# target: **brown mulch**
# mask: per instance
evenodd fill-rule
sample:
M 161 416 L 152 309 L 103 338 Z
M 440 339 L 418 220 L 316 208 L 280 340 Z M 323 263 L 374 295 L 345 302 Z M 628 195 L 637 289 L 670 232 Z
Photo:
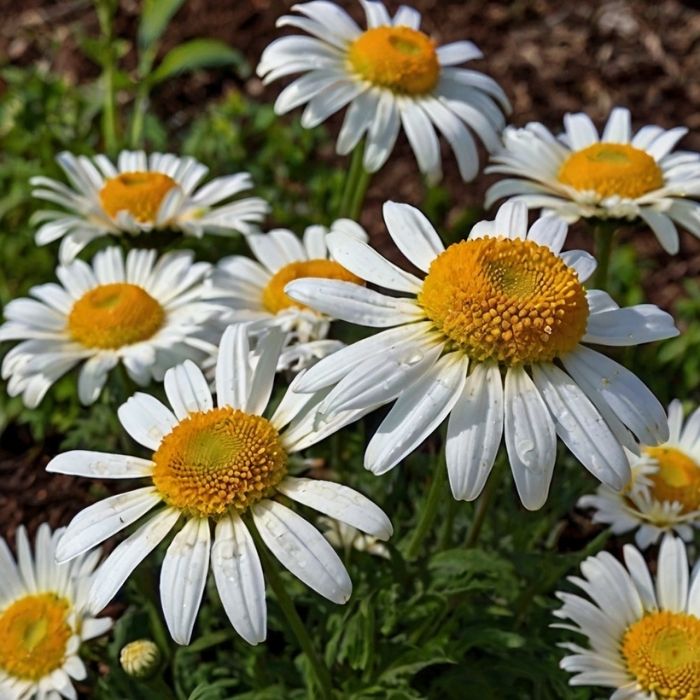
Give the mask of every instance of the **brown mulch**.
M 695 2 L 626 0 L 562 2 L 558 0 L 475 1 L 405 0 L 423 11 L 426 30 L 442 43 L 464 38 L 474 40 L 487 57 L 473 66 L 491 75 L 503 86 L 513 102 L 512 122 L 519 125 L 536 119 L 557 130 L 564 112 L 585 110 L 600 124 L 614 105 L 630 107 L 636 127 L 651 122 L 667 127 L 683 124 L 691 129 L 682 146 L 700 151 L 700 12 Z M 80 52 L 81 37 L 97 35 L 97 24 L 90 0 L 0 0 L 0 64 L 7 61 L 23 65 L 40 61 L 78 83 L 95 79 L 100 70 Z M 43 467 L 57 446 L 32 447 L 27 435 L 19 433 L 0 441 L 0 533 L 12 534 L 20 521 L 32 527 L 45 518 L 55 526 L 95 499 L 83 480 L 45 474 Z M 293 0 L 245 0 L 241 2 L 187 0 L 166 33 L 163 52 L 187 38 L 217 37 L 237 47 L 254 66 L 262 50 L 280 31 L 274 28 L 275 19 L 293 4 Z M 206 103 L 231 89 L 242 89 L 259 99 L 274 99 L 280 85 L 264 89 L 254 76 L 241 85 L 232 73 L 202 71 L 165 85 L 155 94 L 153 108 L 174 129 L 182 128 Z M 700 275 L 700 242 L 684 234 L 680 256 L 667 257 L 648 231 L 630 231 L 627 235 L 636 238 L 640 257 L 655 260 L 656 268 L 645 282 L 650 300 L 668 308 L 680 293 L 682 279 Z M 421 201 L 422 185 L 406 142 L 374 181 L 362 219 L 382 249 L 386 244 L 380 213 L 380 204 L 388 198 L 411 202 Z M 455 203 L 452 218 L 461 208 L 480 206 L 485 189 L 495 179 L 487 176 L 467 185 L 460 181 L 452 158 L 445 149 L 445 184 Z M 117 35 L 135 37 L 139 5 L 138 0 L 121 0 L 116 27 Z M 338 0 L 358 18 L 363 14 L 355 0 Z M 582 227 L 578 227 L 573 241 L 590 249 Z M 400 4 L 395 0 L 387 0 L 392 11 Z

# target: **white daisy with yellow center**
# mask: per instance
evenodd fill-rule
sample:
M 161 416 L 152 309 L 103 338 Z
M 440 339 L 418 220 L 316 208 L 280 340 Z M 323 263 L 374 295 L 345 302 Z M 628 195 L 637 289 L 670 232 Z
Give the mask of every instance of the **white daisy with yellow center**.
M 72 680 L 80 681 L 86 679 L 86 669 L 78 654 L 81 643 L 101 635 L 111 628 L 112 620 L 108 618 L 95 618 L 86 611 L 87 592 L 94 576 L 100 553 L 99 549 L 86 556 L 80 556 L 69 564 L 57 565 L 55 559 L 56 546 L 63 530 L 52 533 L 47 524 L 42 524 L 37 531 L 33 557 L 25 528 L 18 528 L 16 541 L 18 558 L 17 565 L 5 541 L 0 539 L 0 697 L 9 700 L 29 700 L 35 697 L 56 700 L 61 697 L 76 700 L 77 696 Z
M 233 626 L 251 645 L 266 639 L 266 609 L 263 572 L 249 527 L 254 522 L 262 541 L 286 568 L 317 592 L 335 603 L 346 603 L 352 591 L 348 573 L 332 547 L 312 525 L 277 499 L 280 495 L 348 523 L 373 536 L 386 540 L 393 530 L 387 517 L 377 506 L 356 491 L 333 482 L 293 477 L 288 474 L 289 456 L 327 436 L 361 412 L 349 412 L 315 431 L 315 408 L 319 399 L 288 391 L 269 420 L 263 416 L 270 397 L 284 334 L 275 328 L 259 343 L 254 357 L 250 356 L 246 326 L 238 323 L 223 334 L 216 371 L 216 407 L 203 373 L 190 361 L 166 372 L 165 389 L 171 409 L 149 395 L 137 393 L 118 409 L 120 421 L 132 438 L 152 452 L 150 459 L 75 450 L 52 459 L 48 471 L 91 477 L 144 479 L 148 485 L 95 503 L 76 516 L 58 546 L 58 560 L 68 561 L 141 519 L 141 525 L 108 556 L 90 592 L 90 610 L 100 610 L 110 601 L 133 570 L 183 519 L 184 523 L 168 547 L 161 570 L 160 589 L 165 620 L 176 643 L 188 644 L 211 565 L 219 596 Z M 211 539 L 212 524 L 215 528 L 213 547 Z
M 384 218 L 391 237 L 408 260 L 426 275 L 420 278 L 391 263 L 366 244 L 339 233 L 329 234 L 328 246 L 336 261 L 368 282 L 405 296 L 390 296 L 352 283 L 330 280 L 298 280 L 286 286 L 287 295 L 339 319 L 371 327 L 393 327 L 325 357 L 292 384 L 296 391 L 316 391 L 333 386 L 318 411 L 329 416 L 351 409 L 370 410 L 388 402 L 397 401 L 367 446 L 364 466 L 378 475 L 389 471 L 412 451 L 449 415 L 446 456 L 452 492 L 457 499 L 472 500 L 479 495 L 490 472 L 503 435 L 520 499 L 528 509 L 538 509 L 546 500 L 555 461 L 557 434 L 597 479 L 619 490 L 629 481 L 629 466 L 621 445 L 635 448 L 632 432 L 648 445 L 669 439 L 664 409 L 640 380 L 627 370 L 584 344 L 628 346 L 678 335 L 671 316 L 650 304 L 621 309 L 605 292 L 585 289 L 583 283 L 595 269 L 595 260 L 583 251 L 560 252 L 568 230 L 558 217 L 542 217 L 528 229 L 526 207 L 519 203 L 502 205 L 494 221 L 477 223 L 468 239 L 445 248 L 425 215 L 411 206 L 389 202 L 384 207 Z
M 268 233 L 250 235 L 247 240 L 257 261 L 243 256 L 233 256 L 222 259 L 216 266 L 207 297 L 230 308 L 230 313 L 222 315 L 221 320 L 224 324 L 247 322 L 251 331 L 257 333 L 273 326 L 281 328 L 287 335 L 278 370 L 292 369 L 298 371 L 342 347 L 342 343 L 327 338 L 332 319 L 288 297 L 284 292 L 285 285 L 294 279 L 314 277 L 343 280 L 360 284 L 365 283 L 329 257 L 326 241 L 329 230 L 322 226 L 310 226 L 305 230 L 302 241 L 291 231 L 283 229 L 272 230 Z M 356 222 L 342 218 L 331 225 L 330 230 L 343 232 L 362 241 L 367 241 L 367 234 Z
M 508 100 L 499 85 L 486 75 L 456 66 L 483 56 L 473 42 L 461 41 L 438 47 L 430 37 L 420 30 L 421 16 L 415 9 L 401 5 L 392 19 L 383 3 L 361 0 L 367 18 L 367 29 L 363 31 L 342 8 L 329 2 L 309 2 L 292 6 L 300 15 L 285 15 L 278 20 L 277 25 L 299 28 L 312 36 L 291 36 L 277 39 L 264 50 L 257 71 L 265 83 L 296 73 L 305 73 L 282 91 L 275 104 L 275 112 L 283 114 L 306 103 L 301 122 L 306 129 L 316 127 L 336 112 L 349 106 L 335 146 L 340 155 L 349 154 L 365 136 L 364 167 L 368 172 L 376 172 L 389 158 L 402 126 L 422 171 L 432 182 L 441 178 L 441 156 L 436 130 L 448 141 L 456 157 L 463 180 L 472 180 L 478 172 L 478 154 L 468 125 L 492 152 L 500 146 L 499 134 L 506 124 L 501 110 L 510 111 Z
M 621 534 L 635 530 L 635 541 L 641 550 L 657 542 L 662 533 L 673 531 L 688 543 L 693 540 L 693 528 L 700 528 L 700 409 L 695 409 L 683 426 L 683 410 L 680 401 L 675 400 L 669 406 L 668 417 L 670 436 L 668 441 L 658 446 L 642 446 L 640 456 L 628 452 L 632 475 L 631 480 L 620 493 L 601 485 L 595 495 L 586 495 L 578 501 L 581 508 L 594 508 L 593 521 L 609 524 L 613 533 Z
M 47 177 L 39 176 L 31 178 L 34 196 L 62 207 L 65 211 L 52 210 L 39 212 L 34 220 L 42 223 L 36 234 L 36 245 L 44 245 L 62 238 L 59 254 L 62 263 L 69 263 L 94 239 L 107 235 L 135 235 L 154 230 L 172 230 L 200 238 L 206 233 L 219 235 L 246 234 L 253 232 L 269 210 L 267 203 L 259 197 L 238 198 L 239 194 L 253 187 L 249 174 L 242 173 L 216 178 L 198 189 L 209 168 L 190 157 L 178 157 L 171 154 L 122 151 L 114 165 L 105 155 L 90 157 L 63 152 L 56 158 L 73 188 Z
M 561 668 L 574 674 L 569 683 L 574 686 L 594 686 L 614 689 L 610 700 L 698 700 L 700 694 L 700 569 L 690 576 L 685 546 L 681 540 L 667 534 L 661 545 L 655 585 L 641 553 L 630 544 L 624 547 L 625 567 L 606 551 L 587 559 L 581 565 L 581 577 L 572 577 L 570 581 L 585 592 L 586 597 L 564 592 L 556 594 L 564 605 L 553 614 L 564 622 L 552 626 L 579 633 L 588 639 L 588 644 L 568 643 L 560 645 L 572 653 L 561 661 Z
M 491 187 L 486 196 L 486 206 L 505 196 L 533 208 L 555 213 L 571 223 L 581 218 L 641 220 L 651 228 L 665 250 L 673 255 L 679 251 L 677 224 L 700 237 L 700 204 L 692 199 L 700 197 L 700 154 L 673 150 L 676 144 L 688 131 L 682 127 L 666 130 L 656 126 L 645 126 L 632 135 L 630 112 L 622 107 L 612 111 L 601 136 L 589 117 L 581 112 L 564 116 L 565 133 L 557 138 L 540 123 L 530 123 L 524 128 L 507 127 L 503 134 L 504 147 L 494 155 L 487 171 L 510 176 Z
M 52 384 L 76 365 L 83 362 L 78 379 L 78 393 L 82 403 L 91 405 L 98 397 L 109 373 L 120 361 L 136 384 L 146 385 L 153 379 L 161 381 L 166 370 L 187 358 L 202 359 L 214 348 L 198 338 L 210 318 L 221 311 L 217 305 L 203 301 L 204 279 L 212 267 L 207 263 L 194 263 L 191 251 L 172 252 L 157 258 L 156 250 L 131 250 L 125 259 L 120 248 L 110 247 L 96 254 L 91 265 L 79 260 L 58 267 L 56 273 L 61 284 L 49 283 L 30 288 L 31 297 L 12 300 L 4 309 L 6 322 L 0 326 L 0 341 L 15 340 L 22 341 L 4 356 L 1 376 L 8 381 L 7 391 L 11 396 L 22 395 L 26 405 L 32 409 L 39 404 Z

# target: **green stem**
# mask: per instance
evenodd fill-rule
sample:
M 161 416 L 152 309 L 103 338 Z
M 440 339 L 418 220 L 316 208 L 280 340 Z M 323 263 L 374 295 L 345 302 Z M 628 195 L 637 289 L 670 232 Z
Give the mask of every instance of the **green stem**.
M 446 465 L 441 452 L 430 489 L 418 523 L 412 535 L 406 551 L 406 559 L 411 560 L 416 558 L 420 550 L 424 540 L 432 525 L 435 519 L 440 502 L 444 497 L 444 488 L 447 477 Z
M 476 544 L 486 519 L 487 514 L 498 486 L 499 478 L 499 462 L 494 467 L 481 495 L 477 501 L 473 519 L 467 533 L 466 539 L 464 544 L 465 548 L 471 548 Z
M 355 148 L 352 154 L 349 168 L 345 183 L 343 195 L 338 215 L 339 218 L 347 217 L 356 220 L 360 215 L 366 192 L 372 175 L 366 171 L 363 166 L 364 150 L 364 139 Z
M 605 291 L 607 289 L 609 268 L 612 251 L 614 235 L 616 229 L 615 225 L 608 221 L 601 221 L 595 226 L 594 235 L 595 256 L 598 264 L 593 280 L 593 288 Z
M 314 672 L 322 697 L 326 700 L 332 699 L 332 686 L 330 673 L 324 662 L 317 652 L 291 599 L 277 570 L 276 565 L 267 551 L 251 518 L 246 521 L 255 541 L 258 552 L 264 568 L 266 577 L 284 614 L 290 628 L 307 658 Z
M 102 40 L 106 48 L 102 65 L 102 84 L 104 92 L 102 116 L 102 127 L 104 147 L 108 154 L 115 155 L 117 150 L 116 107 L 114 78 L 115 68 L 115 58 L 113 46 L 113 9 L 110 3 L 103 0 L 97 0 L 96 9 L 102 35 Z
M 132 111 L 129 138 L 129 146 L 134 149 L 142 148 L 142 141 L 145 116 L 147 109 L 151 84 L 149 79 L 149 75 L 157 53 L 158 43 L 154 44 L 143 50 L 139 63 L 138 70 L 138 86 Z

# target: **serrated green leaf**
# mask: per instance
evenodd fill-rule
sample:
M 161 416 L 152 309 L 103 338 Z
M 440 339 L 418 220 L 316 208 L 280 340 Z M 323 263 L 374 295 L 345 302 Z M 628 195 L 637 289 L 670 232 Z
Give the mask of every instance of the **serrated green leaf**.
M 144 0 L 141 15 L 138 33 L 138 44 L 141 49 L 147 48 L 160 38 L 174 15 L 183 4 L 185 0 Z
M 240 63 L 242 59 L 240 53 L 233 49 L 223 42 L 211 39 L 195 39 L 178 45 L 168 52 L 149 79 L 155 85 L 179 73 L 200 68 L 209 68 Z

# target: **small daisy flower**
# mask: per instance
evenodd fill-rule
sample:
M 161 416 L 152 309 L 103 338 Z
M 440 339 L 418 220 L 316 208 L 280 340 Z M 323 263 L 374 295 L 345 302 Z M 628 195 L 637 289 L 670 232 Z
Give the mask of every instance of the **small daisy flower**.
M 511 176 L 490 187 L 486 197 L 486 206 L 503 197 L 510 197 L 532 208 L 544 208 L 546 212 L 554 212 L 572 224 L 580 218 L 643 220 L 654 232 L 663 248 L 672 255 L 679 251 L 679 239 L 675 223 L 700 237 L 700 203 L 687 199 L 700 196 L 700 154 L 672 150 L 677 143 L 688 131 L 680 126 L 669 130 L 647 125 L 632 135 L 630 111 L 617 107 L 611 114 L 600 137 L 590 117 L 582 113 L 565 115 L 564 121 L 565 133 L 556 138 L 540 123 L 530 123 L 524 128 L 507 127 L 503 134 L 504 148 L 496 153 L 486 171 L 505 174 Z
M 265 49 L 257 70 L 266 84 L 294 73 L 305 73 L 281 92 L 275 104 L 275 112 L 283 114 L 306 103 L 301 122 L 303 127 L 314 128 L 341 109 L 349 105 L 337 142 L 337 152 L 342 155 L 350 153 L 365 136 L 364 167 L 369 173 L 379 170 L 392 152 L 402 126 L 421 169 L 432 182 L 441 178 L 441 155 L 436 130 L 444 136 L 455 154 L 462 179 L 469 181 L 478 173 L 478 154 L 467 124 L 491 151 L 500 146 L 499 134 L 506 124 L 501 110 L 511 111 L 505 93 L 494 80 L 478 72 L 457 67 L 464 62 L 483 57 L 477 47 L 469 41 L 460 41 L 439 47 L 431 38 L 420 30 L 421 16 L 415 9 L 401 5 L 392 19 L 383 3 L 361 0 L 367 18 L 367 29 L 363 31 L 342 8 L 329 2 L 315 1 L 292 6 L 300 15 L 285 15 L 276 24 L 301 29 L 312 36 L 290 36 L 277 39 Z
M 688 543 L 692 541 L 694 528 L 700 527 L 700 409 L 696 409 L 683 427 L 683 410 L 680 401 L 674 400 L 669 407 L 668 417 L 670 436 L 668 441 L 658 446 L 642 446 L 640 456 L 628 452 L 632 475 L 630 482 L 621 493 L 601 485 L 596 495 L 586 495 L 579 500 L 579 507 L 595 509 L 593 521 L 608 524 L 615 535 L 635 530 L 635 541 L 641 550 L 657 542 L 662 533 L 673 531 Z
M 360 284 L 365 283 L 329 257 L 326 242 L 329 230 L 321 226 L 310 226 L 305 230 L 302 242 L 292 231 L 281 229 L 272 230 L 268 233 L 251 235 L 246 239 L 259 263 L 243 256 L 231 256 L 220 261 L 216 267 L 207 297 L 230 307 L 232 311 L 221 318 L 224 324 L 247 322 L 251 331 L 258 332 L 273 326 L 281 328 L 286 334 L 285 346 L 281 355 L 278 370 L 292 369 L 299 370 L 343 346 L 341 342 L 327 339 L 332 319 L 288 297 L 284 292 L 285 285 L 294 279 L 314 277 L 343 280 Z M 365 231 L 351 219 L 340 219 L 332 224 L 331 231 L 341 231 L 364 242 L 368 239 Z
M 585 289 L 583 284 L 596 268 L 593 257 L 582 251 L 560 252 L 568 230 L 559 217 L 542 217 L 529 228 L 524 204 L 504 204 L 494 220 L 477 224 L 468 239 L 445 248 L 427 218 L 414 207 L 389 202 L 383 207 L 386 226 L 397 247 L 425 277 L 417 277 L 386 260 L 366 244 L 336 232 L 328 236 L 329 251 L 345 267 L 368 282 L 404 295 L 394 297 L 354 284 L 332 280 L 298 280 L 287 285 L 286 294 L 335 317 L 364 326 L 390 328 L 327 356 L 294 382 L 295 390 L 304 392 L 334 387 L 318 408 L 321 415 L 396 402 L 372 438 L 365 453 L 365 467 L 380 475 L 395 467 L 449 416 L 446 457 L 452 491 L 456 499 L 472 500 L 479 495 L 490 472 L 503 436 L 520 498 L 528 509 L 538 509 L 545 502 L 556 460 L 556 435 L 599 480 L 619 490 L 629 481 L 629 466 L 621 445 L 636 446 L 630 431 L 648 445 L 669 439 L 666 415 L 657 400 L 635 375 L 585 344 L 628 346 L 678 335 L 671 316 L 651 304 L 620 309 L 606 292 Z
M 112 620 L 108 618 L 94 618 L 85 610 L 86 596 L 100 556 L 100 551 L 74 559 L 70 564 L 58 565 L 55 561 L 56 546 L 62 530 L 52 533 L 47 524 L 42 524 L 37 531 L 33 557 L 25 529 L 21 526 L 17 532 L 17 565 L 4 539 L 0 538 L 0 678 L 0 697 L 9 700 L 29 700 L 33 698 L 56 700 L 63 697 L 75 700 L 77 695 L 71 679 L 79 681 L 86 679 L 86 669 L 78 654 L 81 643 L 102 635 L 112 627 Z
M 389 551 L 385 544 L 375 537 L 370 536 L 347 524 L 331 518 L 325 517 L 320 517 L 317 522 L 323 529 L 323 535 L 336 549 L 347 550 L 354 549 L 361 552 L 366 552 L 372 555 L 381 557 L 386 559 L 390 558 Z
M 552 625 L 587 637 L 589 644 L 567 643 L 560 645 L 572 653 L 561 660 L 561 668 L 574 674 L 569 685 L 613 688 L 610 700 L 696 700 L 700 695 L 700 569 L 690 575 L 685 547 L 681 540 L 667 535 L 661 544 L 655 585 L 641 553 L 630 544 L 624 547 L 625 567 L 606 551 L 586 559 L 581 566 L 581 576 L 568 579 L 587 596 L 561 592 L 556 595 L 564 604 L 554 615 L 565 622 Z
M 57 267 L 56 274 L 62 284 L 43 284 L 29 289 L 32 297 L 13 300 L 3 309 L 6 321 L 0 328 L 0 341 L 21 340 L 3 359 L 2 377 L 8 380 L 8 393 L 12 396 L 21 394 L 26 405 L 32 409 L 39 404 L 52 384 L 73 367 L 83 362 L 78 379 L 78 393 L 82 403 L 91 404 L 99 397 L 109 372 L 121 361 L 130 377 L 141 386 L 153 379 L 161 381 L 166 369 L 188 358 L 204 358 L 212 349 L 210 345 L 196 338 L 210 317 L 220 312 L 219 306 L 202 301 L 204 279 L 211 267 L 208 263 L 194 263 L 191 251 L 170 252 L 157 259 L 155 250 L 131 250 L 125 259 L 120 248 L 110 247 L 96 254 L 91 265 L 79 260 Z
M 236 232 L 247 234 L 253 231 L 269 210 L 267 203 L 257 196 L 228 201 L 252 187 L 251 177 L 245 172 L 213 179 L 201 188 L 197 188 L 209 169 L 191 157 L 180 157 L 170 154 L 122 151 L 115 166 L 104 154 L 90 158 L 63 152 L 56 158 L 73 188 L 47 177 L 39 176 L 31 178 L 34 196 L 62 207 L 65 211 L 39 211 L 36 220 L 42 223 L 36 234 L 36 245 L 44 245 L 61 238 L 60 259 L 64 264 L 73 260 L 83 248 L 93 240 L 106 235 L 135 235 L 154 230 L 169 229 L 200 238 L 206 233 L 229 236 Z
M 172 410 L 151 396 L 139 392 L 119 408 L 119 418 L 128 434 L 152 452 L 150 459 L 75 450 L 52 459 L 47 471 L 91 477 L 145 479 L 146 486 L 100 501 L 79 513 L 69 525 L 56 553 L 60 562 L 71 560 L 149 514 L 131 536 L 118 545 L 105 562 L 90 591 L 89 609 L 100 610 L 110 601 L 133 570 L 182 520 L 183 524 L 168 547 L 161 570 L 160 589 L 165 620 L 175 642 L 188 644 L 211 566 L 221 602 L 235 630 L 252 645 L 266 639 L 266 610 L 263 572 L 248 525 L 254 523 L 264 544 L 287 569 L 318 593 L 338 604 L 348 601 L 352 586 L 347 572 L 333 548 L 312 525 L 278 500 L 280 495 L 348 523 L 373 536 L 386 540 L 393 530 L 387 517 L 377 506 L 356 491 L 337 483 L 289 476 L 286 469 L 291 455 L 327 436 L 359 414 L 354 412 L 327 423 L 317 433 L 314 428 L 316 398 L 287 392 L 271 418 L 262 417 L 271 394 L 283 334 L 275 328 L 259 344 L 254 368 L 249 359 L 247 329 L 240 323 L 224 332 L 216 372 L 217 407 L 202 372 L 189 361 L 166 372 L 165 389 Z M 215 528 L 212 547 L 211 526 Z

